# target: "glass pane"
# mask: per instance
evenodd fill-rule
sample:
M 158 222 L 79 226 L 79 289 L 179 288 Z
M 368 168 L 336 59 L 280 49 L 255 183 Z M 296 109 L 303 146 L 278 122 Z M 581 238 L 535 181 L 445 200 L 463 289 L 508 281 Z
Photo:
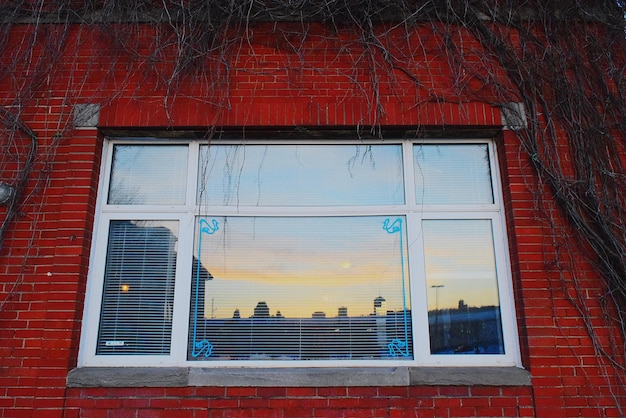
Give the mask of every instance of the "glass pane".
M 493 197 L 488 149 L 487 144 L 447 144 L 443 145 L 428 144 L 424 145 L 415 145 L 413 149 L 414 157 L 414 169 L 416 188 L 416 200 L 418 204 L 493 204 Z
M 388 205 L 404 203 L 401 147 L 397 145 L 283 145 L 265 146 L 261 145 L 229 146 L 212 145 L 202 147 L 201 152 L 198 199 L 200 204 L 222 206 L 324 206 L 347 205 Z
M 118 205 L 185 204 L 185 199 L 187 168 L 187 145 L 114 145 L 111 179 L 109 190 L 108 203 Z
M 410 308 L 404 217 L 366 217 L 250 217 L 200 218 L 196 239 L 196 257 L 201 263 L 194 269 L 191 306 L 189 360 L 324 360 L 411 359 L 412 355 Z
M 491 221 L 487 220 L 424 220 L 423 230 L 431 354 L 505 354 L 502 334 Z
M 109 234 L 98 341 L 96 354 L 168 354 L 170 350 L 170 338 L 171 334 L 176 262 L 178 227 L 178 221 L 111 221 Z

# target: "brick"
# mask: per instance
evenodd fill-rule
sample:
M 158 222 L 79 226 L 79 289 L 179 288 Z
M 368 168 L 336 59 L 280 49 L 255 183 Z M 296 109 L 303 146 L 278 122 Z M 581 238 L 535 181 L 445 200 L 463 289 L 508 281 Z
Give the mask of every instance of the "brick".
M 301 418 L 313 417 L 314 415 L 314 411 L 309 409 L 303 408 L 294 408 L 292 409 L 284 409 L 283 412 L 284 416 L 288 417 Z
M 264 398 L 238 398 L 240 408 L 255 409 L 270 409 L 270 399 Z
M 196 389 L 196 396 L 204 398 L 223 397 L 224 397 L 226 392 L 226 388 L 220 387 L 199 387 L 197 388 Z
M 327 397 L 336 397 L 347 396 L 348 394 L 348 389 L 345 387 L 325 387 L 323 388 L 318 388 L 317 393 L 318 391 L 318 396 Z
M 283 398 L 286 397 L 287 392 L 286 388 L 282 387 L 261 387 L 257 388 L 257 396 L 270 398 L 279 397 Z
M 315 388 L 286 388 L 286 396 L 289 397 L 313 397 L 317 396 L 317 389 Z M 353 396 L 357 396 L 359 395 L 355 395 Z
M 444 397 L 464 397 L 469 396 L 469 388 L 465 387 L 440 387 L 439 390 L 439 396 Z
M 229 397 L 245 397 L 256 396 L 256 388 L 252 387 L 248 387 L 244 388 L 240 387 L 228 387 L 230 388 L 226 388 L 226 396 Z
M 437 387 L 427 386 L 415 386 L 413 387 L 409 387 L 409 391 L 408 396 L 411 397 L 422 397 L 431 398 L 439 395 L 439 390 Z
M 238 407 L 238 400 L 236 399 L 210 399 L 209 402 L 209 408 L 212 409 L 227 409 L 234 408 Z

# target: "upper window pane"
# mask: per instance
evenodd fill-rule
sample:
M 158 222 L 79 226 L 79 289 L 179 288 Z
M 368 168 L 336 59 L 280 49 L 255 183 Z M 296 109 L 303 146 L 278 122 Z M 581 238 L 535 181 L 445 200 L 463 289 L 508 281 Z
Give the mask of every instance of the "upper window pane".
M 415 164 L 414 169 L 416 189 L 416 203 L 421 204 L 490 204 L 494 203 L 491 181 L 490 163 L 487 144 L 426 144 L 414 146 L 413 151 Z
M 187 145 L 114 145 L 113 158 L 108 199 L 107 204 L 126 205 L 185 204 L 185 196 L 187 172 L 188 149 Z
M 404 203 L 402 168 L 402 154 L 400 145 L 234 145 L 211 145 L 201 147 L 198 199 L 200 204 L 215 206 L 328 206 L 351 205 L 391 205 Z

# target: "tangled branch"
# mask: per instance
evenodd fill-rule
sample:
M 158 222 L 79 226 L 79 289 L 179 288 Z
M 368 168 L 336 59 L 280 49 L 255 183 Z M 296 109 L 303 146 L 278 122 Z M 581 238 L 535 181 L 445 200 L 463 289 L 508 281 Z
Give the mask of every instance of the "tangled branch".
M 6 175 L 15 165 L 12 156 L 18 148 L 21 160 L 15 179 L 18 191 L 0 230 L 0 246 L 20 207 L 24 208 L 25 192 L 40 157 L 36 135 L 24 124 L 25 116 L 19 111 L 46 97 L 60 96 L 64 106 L 77 96 L 104 103 L 130 90 L 136 96 L 162 94 L 166 110 L 181 95 L 200 97 L 217 107 L 229 109 L 229 82 L 247 45 L 254 55 L 255 30 L 264 25 L 274 35 L 271 45 L 290 59 L 284 72 L 323 72 L 329 69 L 307 60 L 320 47 L 327 48 L 327 66 L 350 59 L 351 66 L 343 74 L 368 101 L 371 112 L 381 118 L 385 111 L 380 92 L 383 84 L 410 84 L 415 91 L 415 103 L 480 100 L 495 104 L 521 103 L 523 126 L 515 131 L 523 155 L 536 176 L 527 182 L 535 193 L 539 221 L 565 239 L 552 242 L 556 254 L 546 265 L 561 273 L 563 290 L 578 309 L 598 352 L 619 371 L 619 385 L 626 384 L 626 169 L 626 47 L 624 17 L 626 13 L 625 0 L 606 1 L 420 0 L 243 0 L 149 0 L 135 1 L 97 0 L 78 2 L 71 0 L 35 1 L 13 0 L 0 6 L 0 83 L 9 89 L 0 100 L 4 155 L 0 159 L 0 173 Z M 584 273 L 578 272 L 573 254 L 584 253 L 604 282 L 604 293 L 598 296 L 605 311 L 605 326 L 622 331 L 608 342 L 599 337 L 583 284 Z M 81 42 L 99 43 L 107 52 L 107 62 L 79 54 Z M 427 60 L 442 59 L 449 67 L 446 83 L 436 81 Z M 324 25 L 325 32 L 314 39 L 310 29 L 313 21 Z M 54 78 L 65 80 L 65 92 L 52 89 Z M 59 116 L 59 133 L 67 130 L 68 117 Z M 31 145 L 15 147 L 21 135 Z M 187 85 L 201 86 L 202 91 L 188 92 Z M 128 69 L 125 77 L 119 80 L 119 67 Z M 93 73 L 97 74 L 101 84 L 93 88 Z M 356 72 L 367 68 L 367 82 Z M 543 198 L 547 189 L 554 200 Z

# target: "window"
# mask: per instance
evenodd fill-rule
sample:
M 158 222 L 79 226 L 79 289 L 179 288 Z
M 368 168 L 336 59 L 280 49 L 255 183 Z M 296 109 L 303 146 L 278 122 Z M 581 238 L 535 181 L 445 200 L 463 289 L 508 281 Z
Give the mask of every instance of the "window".
M 136 139 L 111 139 L 107 141 L 81 348 L 82 366 L 168 366 L 385 365 L 516 365 L 517 346 L 497 168 L 492 141 L 433 141 L 387 140 L 383 142 L 271 141 L 247 143 Z

